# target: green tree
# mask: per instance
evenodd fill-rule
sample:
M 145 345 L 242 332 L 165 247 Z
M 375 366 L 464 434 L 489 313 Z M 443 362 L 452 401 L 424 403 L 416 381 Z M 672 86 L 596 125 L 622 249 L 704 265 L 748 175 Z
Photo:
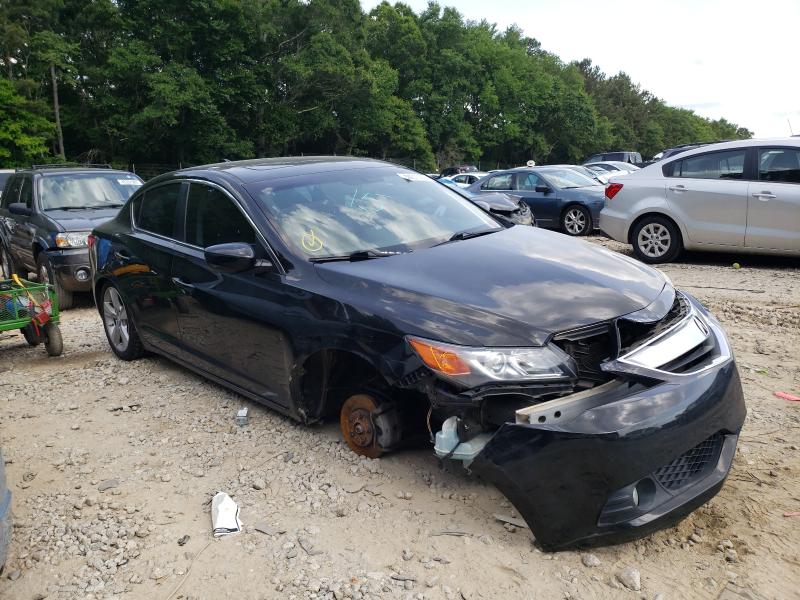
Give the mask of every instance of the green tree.
M 31 102 L 16 92 L 12 83 L 6 79 L 0 79 L 0 138 L 0 160 L 5 167 L 21 166 L 29 166 L 33 162 L 40 161 L 48 154 L 47 141 L 52 133 L 52 124 L 45 118 L 37 113 Z

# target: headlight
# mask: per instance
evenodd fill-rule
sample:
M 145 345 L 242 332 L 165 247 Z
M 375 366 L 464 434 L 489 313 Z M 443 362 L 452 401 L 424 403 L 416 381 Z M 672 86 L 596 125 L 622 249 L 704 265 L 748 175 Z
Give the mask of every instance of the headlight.
M 576 369 L 573 360 L 559 348 L 551 346 L 524 348 L 489 348 L 460 346 L 413 337 L 407 339 L 411 346 L 427 367 L 442 377 L 468 388 L 494 382 L 514 382 L 558 380 L 575 376 Z
M 58 233 L 55 238 L 57 247 L 62 248 L 68 248 L 87 247 L 87 239 L 90 232 L 68 232 L 66 233 Z

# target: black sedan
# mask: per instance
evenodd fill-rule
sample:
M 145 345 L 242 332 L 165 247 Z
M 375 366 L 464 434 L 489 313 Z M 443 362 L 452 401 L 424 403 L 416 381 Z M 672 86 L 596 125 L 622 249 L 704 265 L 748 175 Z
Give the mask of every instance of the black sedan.
M 717 493 L 729 470 L 746 411 L 737 369 L 725 335 L 716 319 L 693 297 L 674 288 L 658 271 L 618 254 L 550 232 L 501 221 L 424 175 L 379 161 L 342 158 L 260 159 L 192 168 L 157 177 L 138 190 L 115 219 L 97 228 L 90 239 L 95 297 L 111 348 L 121 359 L 134 359 L 149 349 L 305 423 L 338 418 L 345 441 L 357 453 L 374 458 L 403 444 L 411 432 L 430 429 L 436 454 L 444 460 L 460 462 L 501 489 L 522 514 L 542 547 L 552 549 L 632 538 L 673 523 Z

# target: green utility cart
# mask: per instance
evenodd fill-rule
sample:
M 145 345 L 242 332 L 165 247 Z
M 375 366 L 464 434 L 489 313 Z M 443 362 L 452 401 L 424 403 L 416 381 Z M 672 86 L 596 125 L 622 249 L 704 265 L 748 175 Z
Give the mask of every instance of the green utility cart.
M 63 342 L 59 326 L 59 308 L 55 291 L 50 284 L 33 283 L 13 275 L 13 279 L 0 279 L 0 332 L 15 330 L 21 330 L 28 344 L 35 346 L 43 343 L 49 356 L 60 356 L 63 351 Z

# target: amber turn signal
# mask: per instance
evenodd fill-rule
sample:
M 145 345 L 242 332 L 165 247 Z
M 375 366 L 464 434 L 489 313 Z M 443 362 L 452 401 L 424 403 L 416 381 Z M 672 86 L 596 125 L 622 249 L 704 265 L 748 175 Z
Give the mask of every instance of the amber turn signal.
M 448 375 L 468 375 L 470 371 L 469 365 L 465 362 L 456 354 L 449 350 L 437 347 L 431 344 L 423 342 L 417 339 L 409 339 L 410 344 L 427 366 L 435 371 Z

